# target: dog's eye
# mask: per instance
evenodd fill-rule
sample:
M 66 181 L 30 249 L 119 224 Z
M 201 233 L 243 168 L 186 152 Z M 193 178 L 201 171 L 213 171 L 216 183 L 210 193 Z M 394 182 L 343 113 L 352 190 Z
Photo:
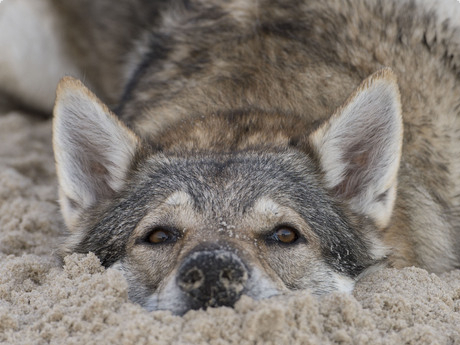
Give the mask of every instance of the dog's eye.
M 156 244 L 165 243 L 173 241 L 175 238 L 175 236 L 170 230 L 162 228 L 158 228 L 154 230 L 148 235 L 147 240 L 149 243 Z
M 297 241 L 299 237 L 296 230 L 293 229 L 287 226 L 283 226 L 276 229 L 276 230 L 273 235 L 273 237 L 276 241 L 281 242 L 285 244 L 291 244 Z

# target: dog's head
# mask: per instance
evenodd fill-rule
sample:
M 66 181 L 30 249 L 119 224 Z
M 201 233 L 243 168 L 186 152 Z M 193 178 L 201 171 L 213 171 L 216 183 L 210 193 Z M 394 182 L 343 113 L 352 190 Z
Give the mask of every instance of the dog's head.
M 59 85 L 54 118 L 54 147 L 60 186 L 61 209 L 69 231 L 64 253 L 93 251 L 105 266 L 119 267 L 128 281 L 130 298 L 149 309 L 168 309 L 178 313 L 210 306 L 232 306 L 243 293 L 258 299 L 297 289 L 308 289 L 317 294 L 338 290 L 351 291 L 357 278 L 367 269 L 382 261 L 386 253 L 379 239 L 381 230 L 388 225 L 394 205 L 402 139 L 402 126 L 399 94 L 394 75 L 386 68 L 369 77 L 332 116 L 317 129 L 303 128 L 302 119 L 286 122 L 282 114 L 222 113 L 173 125 L 153 142 L 141 138 L 121 122 L 91 93 L 78 81 L 66 77 Z

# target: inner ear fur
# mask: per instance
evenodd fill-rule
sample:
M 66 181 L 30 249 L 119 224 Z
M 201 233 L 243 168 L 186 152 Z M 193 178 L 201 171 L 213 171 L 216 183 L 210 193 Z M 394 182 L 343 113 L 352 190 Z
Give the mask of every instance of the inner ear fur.
M 71 231 L 75 227 L 83 211 L 98 202 L 111 197 L 124 186 L 126 175 L 140 143 L 139 138 L 128 128 L 90 91 L 79 81 L 70 77 L 66 77 L 58 84 L 53 123 L 53 145 L 60 190 L 60 203 L 65 222 Z
M 309 140 L 317 155 L 323 172 L 326 185 L 338 198 L 348 203 L 354 211 L 372 218 L 378 226 L 383 227 L 387 225 L 391 216 L 396 195 L 397 177 L 401 155 L 403 128 L 400 96 L 395 74 L 388 67 L 373 74 L 363 81 L 346 101 L 323 125 L 310 135 Z

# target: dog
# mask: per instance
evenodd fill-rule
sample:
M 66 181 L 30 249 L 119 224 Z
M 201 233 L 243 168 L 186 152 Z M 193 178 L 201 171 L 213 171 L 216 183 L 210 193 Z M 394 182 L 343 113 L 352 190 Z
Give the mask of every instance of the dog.
M 29 73 L 20 78 L 10 71 L 0 77 L 8 82 L 2 91 L 45 112 L 51 111 L 55 81 L 66 74 L 57 87 L 53 123 L 53 139 L 62 215 L 68 230 L 61 254 L 94 252 L 104 266 L 119 269 L 128 281 L 130 299 L 149 310 L 166 309 L 180 315 L 192 309 L 234 305 L 243 294 L 259 300 L 294 290 L 307 289 L 318 295 L 335 291 L 352 292 L 355 282 L 372 270 L 387 266 L 397 268 L 414 265 L 437 274 L 460 266 L 460 21 L 442 15 L 421 1 L 335 0 L 318 1 L 306 0 L 176 0 L 170 1 L 122 0 L 115 5 L 107 1 L 36 1 L 27 7 L 24 0 L 17 0 L 19 5 L 43 19 L 30 36 L 54 49 L 39 52 L 35 63 L 10 58 L 9 65 L 22 66 Z M 456 3 L 445 0 L 440 6 L 452 11 Z M 34 68 L 34 63 L 49 67 L 49 72 Z M 42 93 L 33 92 L 38 84 Z

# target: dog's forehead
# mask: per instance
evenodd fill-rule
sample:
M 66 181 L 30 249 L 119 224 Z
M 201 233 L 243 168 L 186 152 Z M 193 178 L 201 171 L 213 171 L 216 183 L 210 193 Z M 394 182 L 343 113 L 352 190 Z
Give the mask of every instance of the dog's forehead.
M 300 183 L 307 188 L 315 188 L 317 181 L 311 161 L 307 156 L 298 152 L 265 152 L 248 152 L 229 154 L 218 154 L 214 153 L 195 155 L 173 156 L 156 156 L 147 160 L 148 179 L 146 182 L 154 194 L 163 196 L 162 203 L 174 205 L 192 203 L 195 208 L 203 210 L 227 209 L 237 209 L 242 212 L 247 209 L 255 206 L 255 202 L 265 196 L 271 196 L 257 205 L 259 210 L 276 207 L 274 202 L 270 204 L 269 200 L 280 200 L 284 197 L 289 198 L 299 193 L 298 187 Z

